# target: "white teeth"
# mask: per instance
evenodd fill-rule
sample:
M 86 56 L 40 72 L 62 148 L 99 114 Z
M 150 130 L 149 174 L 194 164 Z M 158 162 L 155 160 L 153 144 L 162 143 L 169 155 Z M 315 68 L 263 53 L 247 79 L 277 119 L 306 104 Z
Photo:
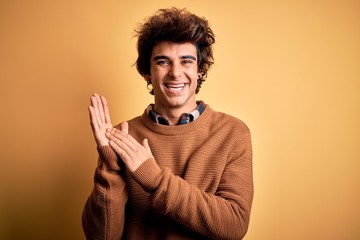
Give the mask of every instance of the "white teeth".
M 176 84 L 178 85 L 172 84 L 167 84 L 167 86 L 166 84 L 167 88 L 174 90 L 178 90 L 183 88 L 185 85 L 186 84 Z

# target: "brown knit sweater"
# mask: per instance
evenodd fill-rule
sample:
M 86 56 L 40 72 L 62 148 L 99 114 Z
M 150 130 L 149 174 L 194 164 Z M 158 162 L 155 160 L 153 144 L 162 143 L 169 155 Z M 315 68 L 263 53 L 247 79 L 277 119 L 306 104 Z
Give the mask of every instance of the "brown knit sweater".
M 102 159 L 118 158 L 109 146 L 98 148 L 99 154 L 99 161 L 94 180 L 94 188 L 86 204 L 83 214 L 83 229 L 88 239 L 160 239 L 242 239 L 248 228 L 253 195 L 252 162 L 252 151 L 250 133 L 246 125 L 241 121 L 223 113 L 215 112 L 208 105 L 202 115 L 193 122 L 184 125 L 174 126 L 166 126 L 157 124 L 151 121 L 146 113 L 129 121 L 129 133 L 140 142 L 147 137 L 155 159 L 149 159 L 140 166 L 135 172 L 131 173 L 125 170 L 119 158 L 119 164 L 115 166 L 107 166 Z

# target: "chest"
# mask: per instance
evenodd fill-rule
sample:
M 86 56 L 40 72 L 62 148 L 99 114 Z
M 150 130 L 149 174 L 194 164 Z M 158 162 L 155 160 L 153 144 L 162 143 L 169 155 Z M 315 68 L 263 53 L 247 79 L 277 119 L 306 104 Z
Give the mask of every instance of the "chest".
M 148 138 L 151 149 L 156 161 L 161 168 L 170 168 L 175 175 L 180 177 L 187 181 L 188 183 L 208 192 L 215 192 L 219 183 L 227 163 L 230 149 L 230 144 L 226 141 L 220 141 L 219 138 L 214 137 L 210 138 L 206 135 L 196 136 L 198 135 L 182 135 L 180 136 L 169 136 L 153 137 L 149 136 Z

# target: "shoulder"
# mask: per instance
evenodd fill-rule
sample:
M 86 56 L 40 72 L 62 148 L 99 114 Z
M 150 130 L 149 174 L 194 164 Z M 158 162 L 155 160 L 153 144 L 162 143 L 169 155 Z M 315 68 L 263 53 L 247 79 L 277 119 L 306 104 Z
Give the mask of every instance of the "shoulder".
M 246 123 L 237 117 L 234 116 L 220 111 L 216 111 L 211 108 L 208 105 L 207 107 L 210 112 L 209 117 L 209 122 L 212 126 L 213 127 L 218 126 L 215 128 L 229 129 L 233 131 L 242 132 L 250 132 L 249 128 Z
M 212 138 L 216 141 L 222 143 L 222 147 L 225 148 L 231 149 L 232 154 L 241 154 L 247 149 L 251 149 L 251 134 L 248 126 L 240 119 L 236 117 L 226 113 L 213 110 L 209 107 L 210 113 L 207 120 L 207 134 L 208 138 Z

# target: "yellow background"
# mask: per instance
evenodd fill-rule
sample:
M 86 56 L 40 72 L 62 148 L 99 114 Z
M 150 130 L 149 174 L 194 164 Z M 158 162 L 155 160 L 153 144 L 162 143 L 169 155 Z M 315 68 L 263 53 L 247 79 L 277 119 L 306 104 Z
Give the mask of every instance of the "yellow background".
M 217 110 L 229 113 L 245 121 L 251 129 L 253 142 L 255 194 L 249 231 L 246 240 L 360 239 L 360 126 L 360 2 L 355 0 L 237 1 L 186 0 L 172 1 L 113 1 L 75 0 L 57 1 L 35 0 L 1 0 L 0 5 L 0 195 L 0 239 L 84 239 L 81 227 L 81 211 L 92 186 L 93 171 L 96 165 L 97 153 L 90 128 L 87 110 L 90 95 L 95 91 L 107 96 L 114 124 L 141 114 L 152 98 L 147 92 L 146 85 L 133 66 L 136 58 L 134 27 L 157 9 L 172 6 L 184 7 L 208 19 L 216 35 L 215 64 L 198 96 Z

